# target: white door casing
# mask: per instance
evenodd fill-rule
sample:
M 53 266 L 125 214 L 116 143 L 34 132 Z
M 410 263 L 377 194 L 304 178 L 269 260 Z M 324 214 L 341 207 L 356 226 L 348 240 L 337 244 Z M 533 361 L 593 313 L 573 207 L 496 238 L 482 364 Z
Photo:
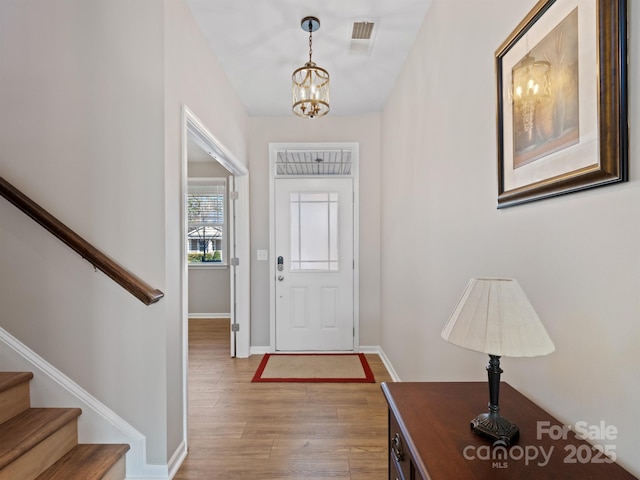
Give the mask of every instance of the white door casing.
M 270 249 L 271 297 L 271 351 L 357 351 L 359 345 L 358 316 L 358 248 L 357 169 L 358 143 L 342 144 L 270 144 L 271 200 L 271 244 Z M 283 174 L 282 161 L 287 156 L 299 162 L 305 156 L 309 165 L 294 165 L 296 173 Z M 282 270 L 278 270 L 278 257 L 282 257 Z
M 235 240 L 236 236 L 235 223 L 236 216 L 235 212 L 236 208 L 237 192 L 235 188 L 235 176 L 229 175 L 227 182 L 227 209 L 225 213 L 226 217 L 227 231 L 227 244 L 228 266 L 230 270 L 230 328 L 230 357 L 237 357 L 237 332 L 236 309 L 237 305 L 236 292 L 237 287 L 236 258 L 236 245 Z
M 230 287 L 231 301 L 230 310 L 232 326 L 236 333 L 232 336 L 231 355 L 243 358 L 250 356 L 250 291 L 250 284 L 249 210 L 248 191 L 249 187 L 248 170 L 204 125 L 187 106 L 183 106 L 183 117 L 182 121 L 183 135 L 182 190 L 187 192 L 187 138 L 188 136 L 233 176 L 234 190 L 237 194 L 236 200 L 227 204 L 232 210 L 233 220 L 233 231 L 228 230 L 227 234 L 231 241 L 227 242 L 230 265 L 233 257 L 239 259 L 230 275 Z M 188 339 L 188 314 L 187 265 L 184 261 L 182 284 L 182 312 L 185 338 L 183 342 L 185 361 L 187 365 Z M 182 206 L 184 219 L 186 217 L 186 200 Z M 184 250 L 181 258 L 187 258 Z
M 235 305 L 231 305 L 234 316 L 234 324 L 239 326 L 231 354 L 243 358 L 250 356 L 250 269 L 249 190 L 249 170 L 213 135 L 187 106 L 183 104 L 181 126 L 182 131 L 181 160 L 181 222 L 183 229 L 183 235 L 186 229 L 187 162 L 188 164 L 187 139 L 190 137 L 234 176 L 234 189 L 238 194 L 233 206 L 234 215 L 233 238 L 234 256 L 240 259 L 237 268 L 234 268 L 233 284 L 231 288 Z M 186 260 L 186 242 L 182 241 L 181 255 L 183 266 L 180 279 L 181 289 L 182 344 L 183 400 L 183 442 L 186 450 L 188 446 L 188 373 L 188 268 Z

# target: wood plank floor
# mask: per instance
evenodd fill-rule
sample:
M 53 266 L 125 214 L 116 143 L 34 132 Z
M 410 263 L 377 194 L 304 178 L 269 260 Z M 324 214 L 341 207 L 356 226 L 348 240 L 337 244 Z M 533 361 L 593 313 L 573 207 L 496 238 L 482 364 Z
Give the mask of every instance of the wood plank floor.
M 379 383 L 392 380 L 378 355 L 366 355 L 376 379 L 376 384 L 269 383 L 250 383 L 262 356 L 255 355 L 247 359 L 233 359 L 229 357 L 229 320 L 192 319 L 189 325 L 189 454 L 176 476 L 176 480 L 206 479 L 263 480 L 288 479 L 379 480 L 388 478 L 387 459 L 387 408 Z

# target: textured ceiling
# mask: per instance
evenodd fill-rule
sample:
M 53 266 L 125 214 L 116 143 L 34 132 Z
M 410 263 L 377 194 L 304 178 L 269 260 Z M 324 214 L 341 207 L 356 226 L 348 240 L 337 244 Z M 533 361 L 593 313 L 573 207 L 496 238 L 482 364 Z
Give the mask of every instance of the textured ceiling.
M 308 34 L 300 28 L 301 18 L 312 15 L 319 18 L 322 27 L 313 34 L 313 62 L 329 71 L 331 78 L 331 115 L 352 115 L 381 111 L 418 32 L 431 0 L 187 0 L 195 18 L 250 115 L 257 116 L 278 116 L 291 115 L 291 73 L 308 61 Z M 351 40 L 353 23 L 360 21 L 375 22 L 374 37 L 370 42 Z

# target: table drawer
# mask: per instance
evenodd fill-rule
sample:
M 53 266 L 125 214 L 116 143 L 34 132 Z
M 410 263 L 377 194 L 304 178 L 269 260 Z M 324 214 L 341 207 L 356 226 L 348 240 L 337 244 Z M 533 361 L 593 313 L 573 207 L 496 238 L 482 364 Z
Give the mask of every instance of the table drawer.
M 413 480 L 411 464 L 411 457 L 407 448 L 405 440 L 397 421 L 391 412 L 389 414 L 389 452 L 390 456 L 389 469 L 389 478 L 392 480 Z

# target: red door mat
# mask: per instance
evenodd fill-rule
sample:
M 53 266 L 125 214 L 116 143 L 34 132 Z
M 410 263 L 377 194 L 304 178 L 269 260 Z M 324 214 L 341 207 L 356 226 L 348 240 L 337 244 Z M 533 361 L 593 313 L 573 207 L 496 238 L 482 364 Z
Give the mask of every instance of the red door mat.
M 338 353 L 334 354 L 265 354 L 251 382 L 308 382 L 345 383 L 374 383 L 375 379 L 373 374 L 364 354 L 360 353 L 351 353 L 343 354 Z

